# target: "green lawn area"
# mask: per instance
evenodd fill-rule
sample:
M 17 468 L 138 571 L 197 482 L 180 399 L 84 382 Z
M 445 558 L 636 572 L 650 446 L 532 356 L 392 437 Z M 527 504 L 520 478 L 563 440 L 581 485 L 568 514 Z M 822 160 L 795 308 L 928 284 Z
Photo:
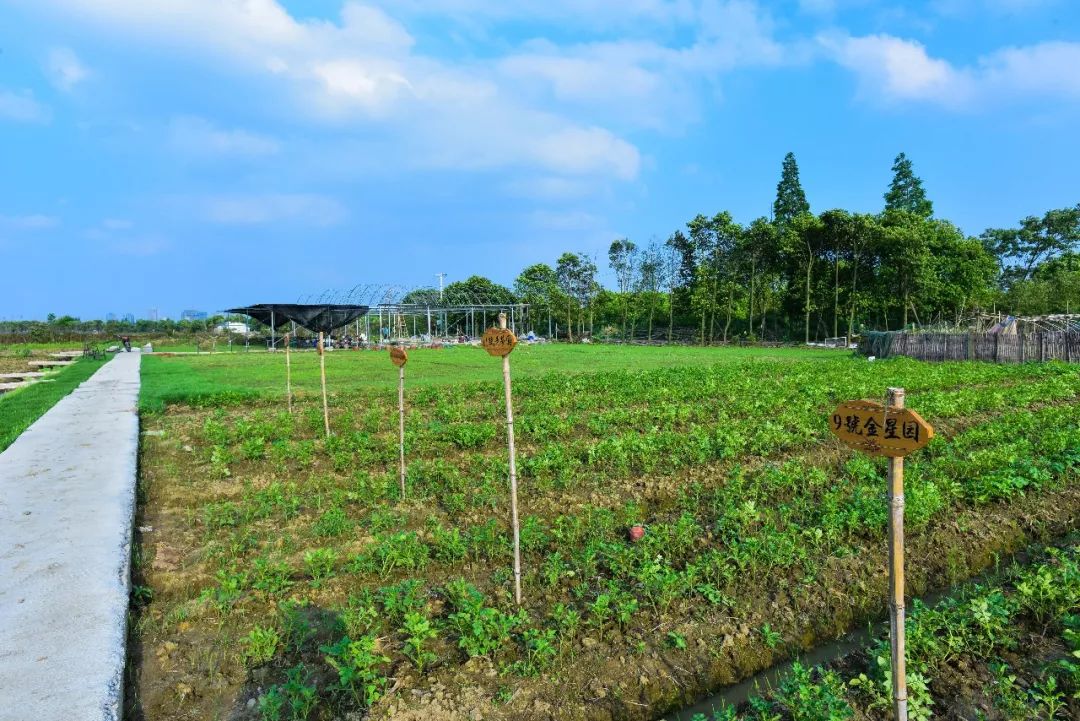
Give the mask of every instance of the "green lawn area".
M 170 402 L 210 405 L 285 394 L 285 353 L 243 352 L 176 356 L 148 356 L 142 360 L 142 387 L 140 404 L 143 411 L 157 411 Z M 512 354 L 512 373 L 515 379 L 551 372 L 584 373 L 618 370 L 640 370 L 689 365 L 706 365 L 750 359 L 801 360 L 843 357 L 846 351 L 794 348 L 744 348 L 658 347 L 591 345 L 521 345 Z M 501 379 L 501 362 L 477 347 L 411 350 L 406 368 L 407 384 L 412 387 L 425 385 Z M 390 362 L 387 351 L 329 351 L 325 357 L 329 390 L 333 393 L 396 387 L 398 370 Z M 312 350 L 291 353 L 293 390 L 298 395 L 319 392 L 319 358 Z
M 66 367 L 49 381 L 40 382 L 0 396 L 0 452 L 11 445 L 20 434 L 61 399 L 89 377 L 107 361 L 99 360 L 80 359 L 74 365 Z

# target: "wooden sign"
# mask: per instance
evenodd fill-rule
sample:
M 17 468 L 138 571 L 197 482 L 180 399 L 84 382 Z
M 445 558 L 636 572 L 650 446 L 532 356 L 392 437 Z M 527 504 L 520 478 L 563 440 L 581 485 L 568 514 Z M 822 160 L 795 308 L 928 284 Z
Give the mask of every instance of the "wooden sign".
M 390 348 L 390 358 L 394 365 L 400 368 L 404 366 L 408 359 L 406 351 L 402 348 L 394 346 Z
M 831 415 L 830 426 L 831 432 L 849 446 L 872 455 L 879 455 L 891 457 L 902 457 L 925 446 L 934 436 L 933 427 L 912 410 L 892 408 L 886 415 L 885 408 L 881 403 L 870 400 L 842 402 Z
M 490 328 L 483 334 L 481 344 L 490 355 L 498 357 L 508 356 L 517 344 L 517 338 L 511 330 L 503 328 Z

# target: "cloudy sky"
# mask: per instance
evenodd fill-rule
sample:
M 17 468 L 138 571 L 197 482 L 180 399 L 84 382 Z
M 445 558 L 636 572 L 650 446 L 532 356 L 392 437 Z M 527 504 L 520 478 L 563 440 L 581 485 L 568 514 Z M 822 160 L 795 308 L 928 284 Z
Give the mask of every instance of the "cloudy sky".
M 552 262 L 566 249 L 596 254 L 602 263 L 612 238 L 663 239 L 696 213 L 729 210 L 744 223 L 769 212 L 784 152 L 795 152 L 812 208 L 878 211 L 896 152 L 910 155 L 938 211 L 972 234 L 1080 200 L 1080 4 L 1069 0 L 785 0 L 348 0 L 0 0 L 0 318 L 34 318 L 52 312 L 99 318 L 108 312 L 177 315 L 183 308 L 217 309 L 240 303 L 281 301 L 365 282 L 434 283 L 438 271 L 454 280 L 478 272 L 508 284 L 530 262 Z

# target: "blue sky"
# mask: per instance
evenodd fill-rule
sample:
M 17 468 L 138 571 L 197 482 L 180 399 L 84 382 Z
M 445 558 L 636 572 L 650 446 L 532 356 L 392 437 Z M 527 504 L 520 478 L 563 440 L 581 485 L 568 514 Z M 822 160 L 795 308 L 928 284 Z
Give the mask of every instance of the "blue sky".
M 428 284 L 480 272 L 508 285 L 525 264 L 554 261 L 566 249 L 594 254 L 602 267 L 612 238 L 663 239 L 697 213 L 730 210 L 742 223 L 769 212 L 784 152 L 795 152 L 812 210 L 879 211 L 895 154 L 911 156 L 938 212 L 970 234 L 1080 201 L 1080 6 L 1071 0 L 794 0 L 779 2 L 740 0 L 368 0 L 0 0 L 0 318 L 36 318 L 51 312 L 98 318 L 109 312 L 177 316 L 185 307 L 212 310 L 243 303 L 283 301 L 362 283 Z

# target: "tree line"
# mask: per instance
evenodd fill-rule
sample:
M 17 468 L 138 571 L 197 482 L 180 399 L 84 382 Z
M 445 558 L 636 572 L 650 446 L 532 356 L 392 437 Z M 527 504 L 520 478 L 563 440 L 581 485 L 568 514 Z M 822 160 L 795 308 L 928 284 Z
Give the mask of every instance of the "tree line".
M 997 312 L 1028 316 L 1080 311 L 1080 204 L 1023 218 L 1014 228 L 989 228 L 977 237 L 967 236 L 953 223 L 934 216 L 933 204 L 904 152 L 896 156 L 880 213 L 862 213 L 833 208 L 814 214 L 801 184 L 796 159 L 790 152 L 784 157 L 771 215 L 741 225 L 729 211 L 697 215 L 666 238 L 640 244 L 626 237 L 611 241 L 606 259 L 565 251 L 553 265 L 538 263 L 523 269 L 509 288 L 478 275 L 448 285 L 443 291 L 424 289 L 410 292 L 401 302 L 442 306 L 457 298 L 487 305 L 528 304 L 527 331 L 574 340 L 584 336 L 710 342 L 819 339 L 854 335 L 863 329 L 894 330 L 919 325 L 958 324 L 974 313 Z M 188 334 L 204 331 L 223 320 L 110 322 L 82 321 L 66 316 L 45 322 L 0 322 L 0 333 L 54 337 L 65 332 L 113 335 L 124 332 Z M 598 281 L 599 262 L 607 262 L 616 284 L 608 289 Z M 455 335 L 464 328 L 461 315 L 449 319 L 442 331 Z
M 1026 315 L 1071 312 L 1080 307 L 1080 205 L 1022 219 L 1016 228 L 990 228 L 977 237 L 966 236 L 954 223 L 934 216 L 933 205 L 905 153 L 898 154 L 880 213 L 859 213 L 833 208 L 814 215 L 801 185 L 795 156 L 789 152 L 783 162 L 771 216 L 740 225 L 728 211 L 696 216 L 663 241 L 656 239 L 643 246 L 626 237 L 612 241 L 606 258 L 617 285 L 609 290 L 597 282 L 597 260 L 581 253 L 562 253 L 555 265 L 535 264 L 523 270 L 510 289 L 491 290 L 530 304 L 532 323 L 543 327 L 546 317 L 558 323 L 560 335 L 604 334 L 627 337 L 671 338 L 678 328 L 703 343 L 741 339 L 810 340 L 854 335 L 861 329 L 889 330 L 943 323 L 958 324 L 973 313 L 998 311 Z M 495 285 L 475 276 L 461 285 L 478 289 Z

